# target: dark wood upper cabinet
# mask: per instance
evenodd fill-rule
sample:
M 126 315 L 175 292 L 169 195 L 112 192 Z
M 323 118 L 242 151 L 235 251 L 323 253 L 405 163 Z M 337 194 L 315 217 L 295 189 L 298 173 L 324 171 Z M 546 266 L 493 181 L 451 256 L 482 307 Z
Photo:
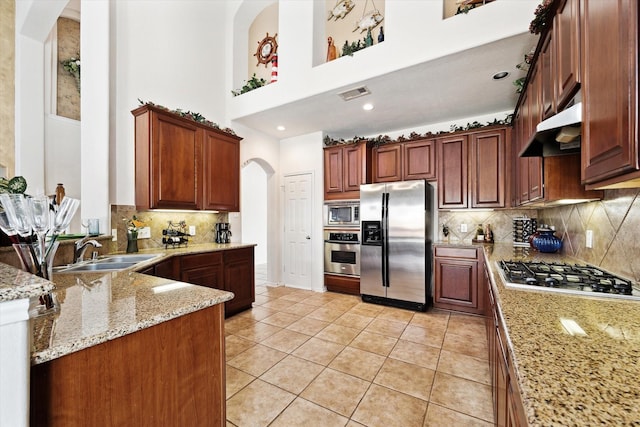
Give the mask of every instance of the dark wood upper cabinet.
M 229 212 L 238 212 L 240 208 L 240 190 L 239 186 L 240 166 L 240 160 L 239 139 L 237 138 L 211 131 L 206 131 L 204 135 L 203 151 L 204 155 L 203 167 L 204 171 L 203 180 L 204 190 L 203 209 L 210 210 L 217 210 Z
M 438 199 L 440 209 L 475 208 L 486 208 L 505 207 L 506 193 L 506 132 L 505 128 L 494 128 L 462 134 L 458 134 L 442 138 L 437 140 L 438 148 Z
M 352 199 L 358 199 L 360 191 L 359 189 L 360 185 L 370 182 L 371 168 L 371 151 L 364 142 L 354 144 L 324 147 L 324 200 Z
M 132 111 L 135 118 L 135 174 L 136 206 L 140 209 L 181 209 L 196 210 L 209 209 L 227 211 L 239 211 L 239 142 L 241 138 L 182 117 L 162 109 L 148 105 L 144 105 Z
M 556 100 L 558 111 L 562 110 L 573 97 L 576 93 L 580 86 L 581 78 L 581 67 L 580 63 L 581 55 L 580 26 L 580 0 L 560 0 L 553 27 L 556 51 L 555 54 L 555 67 L 556 75 L 555 84 Z
M 402 180 L 402 148 L 401 144 L 389 144 L 376 147 L 373 150 L 373 170 L 372 176 L 373 182 L 389 182 Z
M 640 163 L 638 145 L 637 109 L 638 93 L 638 0 L 603 1 L 599 0 L 583 0 L 581 10 L 583 29 L 583 85 L 582 176 L 583 182 L 597 188 L 617 188 L 631 186 L 636 187 L 640 186 Z
M 403 171 L 403 178 L 406 180 L 417 179 L 436 180 L 436 162 L 435 157 L 436 147 L 436 143 L 434 139 L 428 139 L 403 143 L 403 160 L 404 164 Z
M 435 139 L 425 139 L 398 143 L 395 143 L 379 146 L 373 149 L 373 174 L 372 178 L 373 182 L 387 182 L 403 180 L 423 179 L 432 180 L 436 179 L 436 161 L 435 157 L 436 147 Z
M 438 140 L 438 203 L 440 209 L 459 208 L 469 208 L 468 193 L 468 135 L 456 135 L 444 138 Z
M 555 51 L 553 31 L 548 31 L 543 42 L 538 61 L 539 67 L 539 75 L 541 87 L 542 119 L 545 119 L 555 114 L 556 110 L 555 81 L 554 55 Z
M 505 168 L 506 146 L 505 129 L 499 129 L 492 131 L 474 133 L 470 135 L 470 184 L 472 188 L 470 192 L 472 208 L 489 208 L 505 206 Z

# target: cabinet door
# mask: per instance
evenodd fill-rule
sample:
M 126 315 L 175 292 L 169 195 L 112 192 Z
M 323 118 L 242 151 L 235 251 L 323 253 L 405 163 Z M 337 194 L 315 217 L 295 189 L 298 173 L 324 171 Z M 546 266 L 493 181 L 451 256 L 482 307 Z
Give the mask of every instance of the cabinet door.
M 153 275 L 159 277 L 170 279 L 178 280 L 180 276 L 178 272 L 176 272 L 175 266 L 179 262 L 179 258 L 170 258 L 170 259 L 159 263 L 154 266 L 154 270 Z
M 343 149 L 343 192 L 358 192 L 355 198 L 359 198 L 360 184 L 366 183 L 363 179 L 363 152 L 366 147 L 363 143 L 351 146 L 345 146 Z
M 583 79 L 583 119 L 582 156 L 583 182 L 590 184 L 640 169 L 638 149 L 637 128 L 637 107 L 638 89 L 637 85 L 638 43 L 638 0 L 603 1 L 599 0 L 583 0 Z
M 474 133 L 470 135 L 470 162 L 471 208 L 477 208 L 505 207 L 505 152 L 506 148 L 505 131 L 501 129 L 492 131 Z
M 468 156 L 467 135 L 459 135 L 438 140 L 438 201 L 440 209 L 455 208 L 468 208 Z
M 540 66 L 541 91 L 542 111 L 542 118 L 547 118 L 556 113 L 555 96 L 555 83 L 553 31 L 548 31 L 539 54 L 538 62 Z
M 556 75 L 555 79 L 558 110 L 562 110 L 575 94 L 579 88 L 580 80 L 580 29 L 579 0 L 563 0 L 559 3 L 557 14 L 554 20 L 555 53 Z
M 201 254 L 185 255 L 180 258 L 181 271 L 180 276 L 180 280 L 185 282 L 217 289 L 224 289 L 223 275 L 222 256 L 219 252 L 205 253 Z
M 401 144 L 391 144 L 377 147 L 373 149 L 373 182 L 389 182 L 402 180 L 402 162 L 401 158 L 402 152 Z
M 496 333 L 496 361 L 497 365 L 496 366 L 496 414 L 495 421 L 497 426 L 502 427 L 508 426 L 508 397 L 507 390 L 509 377 L 508 376 L 507 355 L 505 350 L 504 343 L 500 335 L 500 325 L 497 326 Z
M 203 209 L 230 212 L 238 212 L 240 208 L 240 186 L 239 182 L 240 168 L 239 140 L 213 131 L 206 131 L 204 135 L 202 178 L 204 194 Z
M 330 199 L 335 194 L 340 195 L 343 191 L 343 180 L 344 176 L 343 161 L 343 149 L 339 146 L 324 148 L 324 183 L 325 199 Z
M 197 126 L 186 123 L 161 114 L 153 113 L 152 126 L 151 149 L 150 155 L 152 167 L 149 184 L 151 188 L 151 203 L 150 208 L 189 209 L 199 209 L 201 204 L 198 177 L 198 164 L 202 143 L 202 135 Z M 137 159 L 137 161 L 148 161 L 148 159 Z
M 539 61 L 532 73 L 530 83 L 528 89 L 529 96 L 528 101 L 529 108 L 528 115 L 530 130 L 530 135 L 533 136 L 537 125 L 542 119 L 542 87 L 541 89 L 542 80 L 541 62 Z M 525 158 L 528 163 L 527 173 L 528 172 L 527 180 L 528 188 L 527 192 L 528 196 L 527 201 L 533 201 L 543 197 L 542 176 L 542 158 L 538 157 Z
M 253 247 L 224 251 L 224 289 L 234 293 L 235 297 L 231 300 L 225 303 L 226 314 L 230 315 L 251 307 L 255 300 L 254 251 Z
M 422 179 L 432 180 L 436 179 L 436 172 L 435 149 L 436 147 L 435 140 L 424 140 L 422 141 L 408 142 L 403 144 L 403 151 L 402 156 L 404 161 L 403 176 L 403 180 Z
M 434 306 L 436 307 L 470 312 L 474 313 L 480 311 L 478 295 L 478 281 L 477 276 L 478 262 L 458 259 L 443 258 L 435 257 L 435 293 Z

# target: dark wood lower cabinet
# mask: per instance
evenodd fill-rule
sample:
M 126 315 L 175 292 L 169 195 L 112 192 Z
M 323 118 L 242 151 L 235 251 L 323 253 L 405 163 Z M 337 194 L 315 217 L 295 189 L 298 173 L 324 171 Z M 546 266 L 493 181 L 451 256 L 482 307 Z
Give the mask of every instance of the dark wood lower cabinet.
M 211 426 L 226 426 L 225 358 L 223 305 L 218 304 L 88 348 L 32 367 L 31 372 L 30 425 L 35 426 L 65 427 L 86 426 Z
M 495 425 L 501 427 L 519 427 L 528 425 L 524 411 L 514 364 L 509 353 L 506 336 L 506 330 L 501 319 L 491 286 L 489 275 L 485 265 L 484 284 L 487 289 L 489 310 L 487 318 L 487 336 L 492 388 Z
M 328 291 L 338 292 L 343 293 L 355 295 L 360 295 L 360 281 L 358 277 L 349 277 L 329 274 L 325 274 L 324 277 L 325 285 Z
M 485 314 L 485 307 L 484 286 L 479 286 L 482 282 L 479 278 L 479 268 L 482 264 L 482 253 L 480 248 L 470 247 L 436 246 L 434 259 L 435 273 L 434 307 L 476 314 Z
M 174 257 L 140 271 L 142 273 L 212 288 L 228 291 L 234 293 L 234 299 L 225 302 L 225 313 L 227 317 L 252 307 L 255 297 L 254 247 L 249 247 L 194 254 L 187 254 Z
M 225 308 L 228 316 L 250 308 L 255 300 L 255 284 L 254 261 L 254 247 L 223 251 L 224 281 L 224 290 L 234 293 L 235 298 L 225 303 Z

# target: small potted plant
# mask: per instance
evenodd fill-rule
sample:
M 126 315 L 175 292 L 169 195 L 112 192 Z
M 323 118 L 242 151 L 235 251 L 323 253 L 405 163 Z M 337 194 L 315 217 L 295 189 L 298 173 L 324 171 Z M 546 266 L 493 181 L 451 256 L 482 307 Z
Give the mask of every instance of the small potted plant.
M 138 252 L 137 240 L 138 236 L 138 232 L 141 227 L 145 227 L 146 223 L 140 218 L 133 214 L 132 218 L 123 218 L 123 221 L 125 221 L 127 229 L 127 246 L 126 253 L 133 253 Z

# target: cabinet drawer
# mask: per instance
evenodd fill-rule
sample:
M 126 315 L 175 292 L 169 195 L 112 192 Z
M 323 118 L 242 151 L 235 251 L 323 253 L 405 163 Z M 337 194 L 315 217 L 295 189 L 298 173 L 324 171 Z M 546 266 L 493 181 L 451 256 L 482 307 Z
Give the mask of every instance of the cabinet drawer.
M 218 265 L 222 263 L 222 252 L 211 252 L 202 254 L 186 255 L 181 257 L 181 265 L 182 269 L 189 269 L 207 266 Z
M 477 259 L 478 255 L 477 248 L 463 248 L 455 247 L 435 246 L 435 256 L 438 257 L 460 258 L 469 259 Z
M 245 248 L 229 250 L 224 250 L 224 257 L 225 263 L 233 261 L 252 261 L 253 255 L 253 248 L 252 247 L 248 248 Z

